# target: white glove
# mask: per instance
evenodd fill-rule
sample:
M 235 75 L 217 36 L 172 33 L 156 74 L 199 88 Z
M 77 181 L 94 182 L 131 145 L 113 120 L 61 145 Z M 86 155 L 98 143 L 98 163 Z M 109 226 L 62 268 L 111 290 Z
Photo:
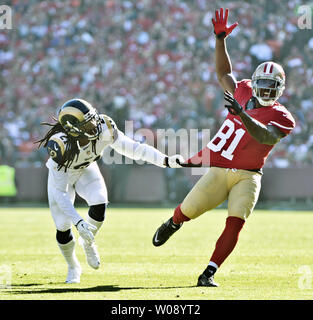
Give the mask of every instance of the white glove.
M 170 156 L 165 159 L 165 164 L 167 167 L 174 168 L 179 168 L 183 167 L 180 165 L 185 162 L 184 158 L 180 155 L 179 154 L 177 155 Z
M 91 230 L 96 230 L 97 228 L 82 219 L 76 225 L 76 227 L 81 237 L 89 244 L 91 244 L 94 240 L 94 236 Z

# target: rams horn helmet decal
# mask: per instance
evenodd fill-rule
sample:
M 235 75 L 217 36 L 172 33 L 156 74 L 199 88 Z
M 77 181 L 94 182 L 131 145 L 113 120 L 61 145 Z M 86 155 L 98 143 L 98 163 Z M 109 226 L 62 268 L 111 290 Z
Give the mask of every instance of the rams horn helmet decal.
M 58 119 L 64 129 L 67 133 L 73 137 L 84 137 L 89 139 L 87 140 L 93 140 L 97 139 L 101 132 L 101 124 L 99 116 L 97 110 L 93 108 L 91 104 L 86 101 L 82 99 L 73 99 L 64 103 L 60 109 L 58 115 Z
M 252 86 L 253 96 L 256 97 L 260 104 L 264 106 L 268 106 L 273 105 L 276 100 L 281 96 L 285 88 L 285 73 L 281 65 L 271 61 L 262 63 L 258 66 L 252 76 Z

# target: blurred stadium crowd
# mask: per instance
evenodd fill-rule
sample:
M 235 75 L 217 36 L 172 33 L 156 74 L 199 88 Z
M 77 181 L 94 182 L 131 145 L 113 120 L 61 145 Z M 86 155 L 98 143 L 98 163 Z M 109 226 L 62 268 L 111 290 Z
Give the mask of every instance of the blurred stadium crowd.
M 229 23 L 238 21 L 239 25 L 228 39 L 228 47 L 236 79 L 250 78 L 256 66 L 266 60 L 273 60 L 283 65 L 287 75 L 286 89 L 280 102 L 288 107 L 296 118 L 297 126 L 293 133 L 275 147 L 266 166 L 279 167 L 312 165 L 313 159 L 313 110 L 312 90 L 313 82 L 313 43 L 312 30 L 301 30 L 297 24 L 299 16 L 296 8 L 306 2 L 298 0 L 245 1 L 169 0 L 114 0 L 100 1 L 90 0 L 44 1 L 24 0 L 8 2 L 13 12 L 13 30 L 0 30 L 0 158 L 2 162 L 18 166 L 42 166 L 46 156 L 45 150 L 37 150 L 33 142 L 44 134 L 46 129 L 39 125 L 43 121 L 52 121 L 49 117 L 55 115 L 57 107 L 72 97 L 80 97 L 90 102 L 102 112 L 112 117 L 120 128 L 124 131 L 124 120 L 134 120 L 134 129 L 180 128 L 195 129 L 210 128 L 214 134 L 224 119 L 223 96 L 217 81 L 214 68 L 214 37 L 211 21 L 215 9 L 227 6 L 230 10 Z

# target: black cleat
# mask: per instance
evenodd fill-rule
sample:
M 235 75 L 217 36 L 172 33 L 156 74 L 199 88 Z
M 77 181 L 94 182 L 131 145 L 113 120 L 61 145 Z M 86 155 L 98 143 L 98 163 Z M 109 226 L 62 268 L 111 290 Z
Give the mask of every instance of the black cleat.
M 198 281 L 197 286 L 212 287 L 216 287 L 220 286 L 214 281 L 214 275 L 209 276 L 209 277 L 204 274 L 201 274 L 198 279 Z
M 170 218 L 170 219 L 161 225 L 157 230 L 153 237 L 152 241 L 154 246 L 160 246 L 164 244 L 173 234 L 181 228 L 182 224 L 182 223 L 179 225 L 174 224 L 172 218 Z

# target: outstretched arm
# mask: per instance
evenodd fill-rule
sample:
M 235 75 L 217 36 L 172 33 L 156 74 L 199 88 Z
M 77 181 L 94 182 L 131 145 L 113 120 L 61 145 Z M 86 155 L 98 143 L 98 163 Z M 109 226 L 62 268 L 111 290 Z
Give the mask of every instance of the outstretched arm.
M 109 117 L 105 115 L 101 115 L 102 119 L 106 123 L 106 127 L 103 128 L 103 133 L 102 138 L 110 142 L 110 146 L 116 151 L 121 154 L 129 158 L 136 160 L 142 160 L 163 168 L 167 167 L 176 168 L 182 167 L 181 164 L 185 162 L 185 161 L 181 155 L 168 156 L 164 154 L 155 148 L 147 144 L 135 141 L 128 137 L 121 131 L 117 127 L 114 121 Z
M 165 167 L 177 168 L 181 167 L 181 163 L 184 163 L 185 161 L 181 155 L 168 156 L 164 154 L 155 148 L 147 144 L 135 141 L 128 137 L 122 132 L 118 130 L 118 136 L 114 143 L 111 144 L 111 147 L 119 153 L 129 158 L 136 160 L 141 160 L 146 161 L 160 167 L 166 168 Z
M 229 55 L 227 51 L 226 42 L 227 37 L 238 24 L 237 22 L 227 28 L 228 10 L 227 8 L 225 12 L 225 17 L 223 14 L 223 8 L 221 8 L 220 11 L 216 10 L 215 13 L 215 19 L 211 19 L 214 27 L 214 32 L 216 36 L 215 55 L 215 64 L 217 76 L 219 82 L 223 89 L 234 93 L 237 86 L 237 82 L 232 72 L 232 67 Z

